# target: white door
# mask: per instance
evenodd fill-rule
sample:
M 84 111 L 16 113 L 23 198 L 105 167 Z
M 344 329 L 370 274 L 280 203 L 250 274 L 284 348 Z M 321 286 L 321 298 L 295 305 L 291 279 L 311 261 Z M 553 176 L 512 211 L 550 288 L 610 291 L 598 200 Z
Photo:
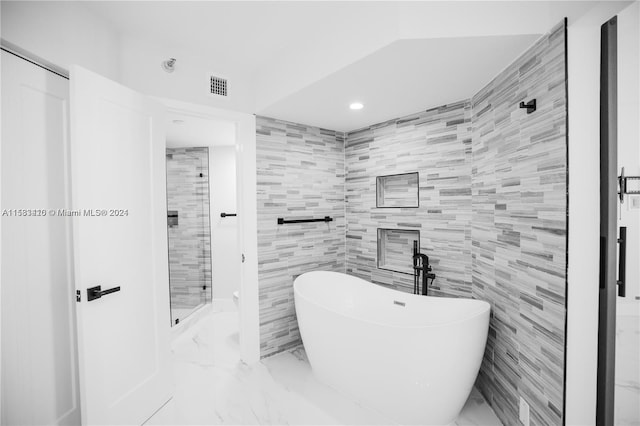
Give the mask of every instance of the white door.
M 1 188 L 2 220 L 2 303 L 1 307 L 2 327 L 2 424 L 11 425 L 77 424 L 80 420 L 75 349 L 74 291 L 70 234 L 70 218 L 51 216 L 47 210 L 69 208 L 68 181 L 68 111 L 69 83 L 66 79 L 4 51 L 1 55 L 2 115 L 2 184 Z
M 71 159 L 72 203 L 79 215 L 73 222 L 76 288 L 82 300 L 77 304 L 78 342 L 82 416 L 83 424 L 141 424 L 171 397 L 170 328 L 166 211 L 164 111 L 161 107 L 140 94 L 80 67 L 73 65 L 70 71 L 71 98 Z M 88 289 L 100 285 L 102 291 L 120 289 L 88 302 Z

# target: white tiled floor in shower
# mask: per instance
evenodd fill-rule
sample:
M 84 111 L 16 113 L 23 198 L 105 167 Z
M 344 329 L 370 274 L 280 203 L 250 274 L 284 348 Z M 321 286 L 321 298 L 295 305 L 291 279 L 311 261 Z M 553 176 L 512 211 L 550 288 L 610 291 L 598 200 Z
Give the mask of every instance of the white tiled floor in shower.
M 173 344 L 174 370 L 176 387 L 174 397 L 148 421 L 147 425 L 254 425 L 258 424 L 279 425 L 377 425 L 387 424 L 377 413 L 362 406 L 317 381 L 314 377 L 303 349 L 297 348 L 266 359 L 250 367 L 240 362 L 237 312 L 214 312 L 178 338 Z M 475 388 L 454 426 L 501 425 L 498 419 Z

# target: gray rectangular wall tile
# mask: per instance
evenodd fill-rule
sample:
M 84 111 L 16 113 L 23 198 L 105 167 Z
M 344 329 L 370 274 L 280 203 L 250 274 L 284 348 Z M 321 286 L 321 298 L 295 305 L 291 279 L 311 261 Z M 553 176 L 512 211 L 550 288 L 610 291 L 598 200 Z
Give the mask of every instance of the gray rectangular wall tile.
M 473 178 L 472 185 L 473 297 L 489 301 L 492 305 L 492 315 L 486 353 L 477 384 L 504 424 L 518 424 L 519 395 L 530 404 L 531 424 L 547 425 L 562 424 L 564 374 L 567 207 L 566 203 L 567 183 L 565 28 L 562 22 L 539 41 L 472 98 L 473 119 Z M 537 98 L 537 111 L 529 115 L 517 104 Z
M 260 347 L 261 357 L 269 356 L 301 343 L 294 307 L 293 280 L 302 273 L 314 270 L 325 270 L 345 272 L 344 141 L 343 133 L 262 117 L 256 117 L 257 133 L 258 264 L 260 319 Z M 322 218 L 331 215 L 333 222 L 277 225 L 277 218 L 294 219 Z
M 208 148 L 167 148 L 167 210 L 178 211 L 178 226 L 168 227 L 169 257 L 170 291 L 172 314 L 172 321 L 184 319 L 184 313 L 206 303 L 211 303 L 211 285 L 212 274 L 211 255 L 211 245 L 209 219 L 209 187 Z
M 346 139 L 345 160 L 346 164 L 347 246 L 347 272 L 373 282 L 407 292 L 413 292 L 413 275 L 389 271 L 377 268 L 377 228 L 420 230 L 420 251 L 428 256 L 437 277 L 429 294 L 471 297 L 471 107 L 468 101 L 458 102 L 348 133 Z M 379 176 L 413 172 L 419 172 L 419 208 L 376 208 L 376 178 Z M 406 263 L 411 264 L 410 253 Z

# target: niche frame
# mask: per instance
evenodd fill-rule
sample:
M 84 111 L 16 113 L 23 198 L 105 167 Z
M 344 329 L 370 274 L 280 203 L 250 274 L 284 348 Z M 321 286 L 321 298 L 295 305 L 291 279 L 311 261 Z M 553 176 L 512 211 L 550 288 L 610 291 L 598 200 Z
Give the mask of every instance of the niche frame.
M 376 176 L 376 208 L 420 208 L 420 180 L 419 171 L 414 172 L 409 172 L 394 174 Z M 411 199 L 412 203 L 405 205 L 396 205 L 390 206 L 381 205 L 381 199 L 384 199 L 384 181 L 391 181 L 397 179 L 401 176 L 406 176 L 408 175 L 416 175 L 416 186 L 415 199 Z
M 386 241 L 384 238 L 386 233 L 399 233 L 414 234 L 418 237 L 409 239 L 411 241 L 418 240 L 418 247 L 420 247 L 420 229 L 409 229 L 387 228 L 377 228 L 376 242 L 377 244 L 377 255 L 376 264 L 378 269 L 409 275 L 413 275 L 412 263 L 409 262 L 411 269 L 407 271 L 398 269 L 394 264 L 385 262 L 381 264 L 381 260 L 385 259 L 384 251 L 386 248 Z M 412 242 L 409 250 L 410 256 L 414 255 Z

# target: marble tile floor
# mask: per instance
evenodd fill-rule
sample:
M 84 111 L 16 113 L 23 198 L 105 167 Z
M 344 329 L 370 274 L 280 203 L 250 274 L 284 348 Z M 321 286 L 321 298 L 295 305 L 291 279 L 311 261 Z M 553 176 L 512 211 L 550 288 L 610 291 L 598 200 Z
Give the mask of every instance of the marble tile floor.
M 381 425 L 388 424 L 375 412 L 364 407 L 317 381 L 314 377 L 302 346 L 292 349 L 263 360 L 250 367 L 239 360 L 238 318 L 237 312 L 213 312 L 175 340 L 173 346 L 175 389 L 174 397 L 147 421 L 147 425 L 364 425 Z M 500 425 L 500 422 L 478 391 L 474 389 L 461 414 L 452 426 L 491 425 Z

